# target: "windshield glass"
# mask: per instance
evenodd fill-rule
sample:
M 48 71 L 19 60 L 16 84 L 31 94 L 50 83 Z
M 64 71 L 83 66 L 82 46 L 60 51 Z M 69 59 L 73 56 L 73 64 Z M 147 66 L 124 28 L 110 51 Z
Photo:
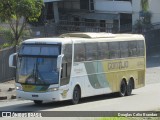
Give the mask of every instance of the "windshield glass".
M 36 57 L 30 57 L 24 56 L 26 57 L 19 57 L 18 68 L 18 81 L 19 83 L 32 84 L 58 84 L 58 75 L 59 77 L 57 70 L 56 72 L 57 64 L 57 58 L 52 58 Z
M 58 56 L 60 53 L 60 46 L 58 45 L 33 45 L 27 44 L 29 45 L 26 44 L 24 45 L 22 45 L 19 52 L 19 55 L 24 55 L 22 56 L 26 55 L 30 55 L 45 56 Z

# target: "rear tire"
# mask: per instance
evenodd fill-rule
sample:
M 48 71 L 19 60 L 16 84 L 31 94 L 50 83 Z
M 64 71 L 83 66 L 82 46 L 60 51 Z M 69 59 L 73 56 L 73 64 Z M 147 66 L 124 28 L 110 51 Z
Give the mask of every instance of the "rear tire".
M 132 92 L 132 88 L 133 86 L 132 81 L 129 81 L 127 86 L 126 95 L 129 96 L 130 96 Z
M 74 89 L 73 94 L 72 100 L 72 104 L 78 104 L 81 96 L 80 93 L 80 89 L 77 85 Z
M 34 103 L 37 105 L 41 105 L 43 101 L 39 100 L 34 100 Z
M 127 89 L 127 86 L 124 80 L 121 81 L 121 82 L 119 94 L 120 97 L 124 97 L 126 93 Z

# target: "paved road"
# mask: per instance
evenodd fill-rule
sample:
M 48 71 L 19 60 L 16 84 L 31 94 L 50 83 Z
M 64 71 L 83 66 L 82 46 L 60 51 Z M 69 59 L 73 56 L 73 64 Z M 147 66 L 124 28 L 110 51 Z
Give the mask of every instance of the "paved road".
M 134 90 L 132 95 L 131 96 L 123 97 L 116 97 L 113 95 L 105 95 L 87 98 L 83 99 L 81 103 L 77 105 L 70 105 L 69 102 L 48 103 L 42 104 L 44 105 L 38 106 L 34 105 L 33 102 L 27 101 L 18 101 L 16 100 L 14 101 L 0 102 L 0 111 L 6 111 L 10 110 L 19 111 L 35 111 L 39 110 L 44 111 L 144 111 L 155 110 L 159 108 L 160 108 L 160 100 L 159 102 L 160 94 L 159 95 L 160 87 L 160 83 L 155 83 L 157 84 L 149 84 L 142 88 Z
M 147 62 L 146 77 L 146 84 L 159 83 L 160 83 L 160 53 L 158 56 L 157 54 L 149 57 L 147 57 Z

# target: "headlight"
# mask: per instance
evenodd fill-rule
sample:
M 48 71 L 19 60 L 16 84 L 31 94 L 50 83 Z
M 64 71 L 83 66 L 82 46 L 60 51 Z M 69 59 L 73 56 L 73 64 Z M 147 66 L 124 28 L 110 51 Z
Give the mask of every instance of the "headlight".
M 21 90 L 22 91 L 23 90 L 22 86 L 18 86 L 17 85 L 16 90 Z
M 48 92 L 55 91 L 59 90 L 57 89 L 59 88 L 48 88 Z

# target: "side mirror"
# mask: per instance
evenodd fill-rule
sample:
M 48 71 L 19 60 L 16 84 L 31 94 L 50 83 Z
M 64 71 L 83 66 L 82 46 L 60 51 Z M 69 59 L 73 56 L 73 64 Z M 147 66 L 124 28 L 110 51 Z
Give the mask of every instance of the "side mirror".
M 9 58 L 9 67 L 11 67 L 15 68 L 17 67 L 13 65 L 13 60 L 15 55 L 16 57 L 17 53 L 14 53 L 10 55 Z
M 62 63 L 62 59 L 64 55 L 64 54 L 60 55 L 59 55 L 57 59 L 57 68 L 59 72 L 61 69 Z

